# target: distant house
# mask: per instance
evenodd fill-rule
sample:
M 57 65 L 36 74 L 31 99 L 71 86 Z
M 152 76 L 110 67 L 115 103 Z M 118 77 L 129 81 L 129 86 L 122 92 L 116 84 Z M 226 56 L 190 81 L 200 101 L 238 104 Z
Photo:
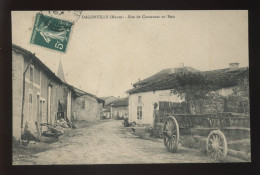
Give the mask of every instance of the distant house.
M 53 124 L 57 118 L 58 112 L 67 112 L 69 117 L 71 113 L 71 101 L 70 97 L 71 93 L 71 88 L 65 84 L 64 84 L 62 80 L 57 76 L 38 58 L 30 52 L 18 46 L 14 45 L 12 47 L 12 81 L 13 85 L 12 90 L 13 98 L 12 96 L 13 108 L 13 137 L 18 140 L 20 139 L 25 127 L 31 131 L 37 137 L 37 129 L 35 122 L 40 123 L 44 123 Z M 43 128 L 38 128 L 40 130 Z
M 77 88 L 73 87 L 74 91 L 74 94 L 72 102 L 73 116 L 74 120 L 81 121 L 79 120 L 89 121 L 93 121 L 100 120 L 103 115 L 103 108 L 105 101 L 99 98 L 94 95 L 81 90 Z
M 115 119 L 118 117 L 123 118 L 128 118 L 128 102 L 129 98 L 127 97 L 125 98 L 121 98 L 111 103 L 111 108 L 112 118 Z
M 170 102 L 174 105 L 178 106 L 181 105 L 186 106 L 185 101 L 185 96 L 180 96 L 173 94 L 173 90 L 178 84 L 175 80 L 175 73 L 198 72 L 198 70 L 188 67 L 189 68 L 183 67 L 172 69 L 165 69 L 152 76 L 145 79 L 134 84 L 133 85 L 134 88 L 127 91 L 129 95 L 129 122 L 135 122 L 141 124 L 153 124 L 154 120 L 154 109 L 160 108 L 159 104 L 163 105 L 162 101 L 163 102 Z M 223 96 L 227 96 L 233 93 L 233 88 L 237 86 L 239 77 L 248 77 L 248 68 L 239 68 L 237 63 L 231 63 L 230 68 L 201 72 L 210 79 L 214 80 L 215 91 L 219 94 Z M 190 110 L 194 113 L 196 113 L 196 110 Z
M 104 106 L 111 104 L 110 103 L 115 101 L 119 99 L 113 96 L 109 96 L 107 97 L 101 97 L 99 98 L 105 101 Z
M 113 96 L 108 96 L 110 97 L 99 97 L 106 102 L 104 104 L 103 113 L 104 117 L 108 119 L 111 118 L 111 103 L 119 99 Z

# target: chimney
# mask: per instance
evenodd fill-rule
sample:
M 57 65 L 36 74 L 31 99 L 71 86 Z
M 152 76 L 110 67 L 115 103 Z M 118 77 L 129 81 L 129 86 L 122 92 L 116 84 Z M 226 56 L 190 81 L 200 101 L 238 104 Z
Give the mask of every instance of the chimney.
M 179 63 L 178 67 L 176 68 L 174 68 L 174 72 L 177 73 L 183 72 L 184 70 L 184 63 Z
M 235 70 L 239 68 L 239 63 L 231 63 L 228 65 L 230 65 L 229 69 L 230 67 L 230 70 Z

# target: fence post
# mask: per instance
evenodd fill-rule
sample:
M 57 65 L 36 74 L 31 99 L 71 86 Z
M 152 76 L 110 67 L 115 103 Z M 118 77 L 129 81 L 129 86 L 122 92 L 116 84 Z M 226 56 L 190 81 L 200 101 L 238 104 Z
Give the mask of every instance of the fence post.
M 223 116 L 221 114 L 217 114 L 219 115 L 220 125 L 220 129 L 223 129 Z

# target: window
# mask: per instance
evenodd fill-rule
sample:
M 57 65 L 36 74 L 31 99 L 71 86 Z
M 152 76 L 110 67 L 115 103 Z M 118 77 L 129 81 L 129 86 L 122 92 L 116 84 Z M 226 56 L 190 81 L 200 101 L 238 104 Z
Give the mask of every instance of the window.
M 137 109 L 137 119 L 140 119 L 141 121 L 142 117 L 142 106 L 138 106 Z
M 47 109 L 47 123 L 50 123 L 51 119 L 51 102 L 52 90 L 52 86 L 50 85 L 48 85 L 48 94 Z
M 32 104 L 32 94 L 29 94 L 29 103 Z
M 45 121 L 46 118 L 45 113 L 46 108 L 45 107 L 45 101 L 41 99 L 40 102 L 40 122 Z
M 85 101 L 85 110 L 88 110 L 89 108 L 89 101 Z
M 141 96 L 138 96 L 138 103 L 141 103 L 142 101 L 142 100 Z
M 82 103 L 82 109 L 85 109 L 85 100 L 83 100 Z
M 89 110 L 89 101 L 85 100 L 83 100 L 82 103 L 82 109 Z
M 28 99 L 29 97 L 28 101 L 29 103 L 28 108 L 29 120 L 33 119 L 33 93 L 30 89 L 29 92 L 29 94 Z
M 30 76 L 30 81 L 33 82 L 33 77 L 34 67 L 32 66 L 30 66 L 30 72 L 29 70 Z

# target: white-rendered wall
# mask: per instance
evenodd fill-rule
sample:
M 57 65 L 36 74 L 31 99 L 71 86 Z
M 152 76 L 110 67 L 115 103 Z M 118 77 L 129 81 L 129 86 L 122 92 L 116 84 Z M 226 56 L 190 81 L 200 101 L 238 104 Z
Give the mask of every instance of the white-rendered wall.
M 21 133 L 21 115 L 22 101 L 23 77 L 23 73 L 24 59 L 22 55 L 17 53 L 13 51 L 12 54 L 12 101 L 13 109 L 12 107 L 13 113 L 12 119 L 13 125 L 12 124 L 13 133 L 13 137 L 18 140 L 20 139 Z
M 153 124 L 153 115 L 154 103 L 158 103 L 160 101 L 179 102 L 185 101 L 184 100 L 184 98 L 181 98 L 176 95 L 174 95 L 170 93 L 172 91 L 168 90 L 161 90 L 157 91 L 154 91 L 144 92 L 132 94 L 129 95 L 129 122 L 134 122 L 134 121 L 139 124 Z M 137 106 L 142 106 L 142 120 L 137 120 Z M 140 105 L 138 102 L 138 96 L 141 96 L 142 98 L 142 102 Z

